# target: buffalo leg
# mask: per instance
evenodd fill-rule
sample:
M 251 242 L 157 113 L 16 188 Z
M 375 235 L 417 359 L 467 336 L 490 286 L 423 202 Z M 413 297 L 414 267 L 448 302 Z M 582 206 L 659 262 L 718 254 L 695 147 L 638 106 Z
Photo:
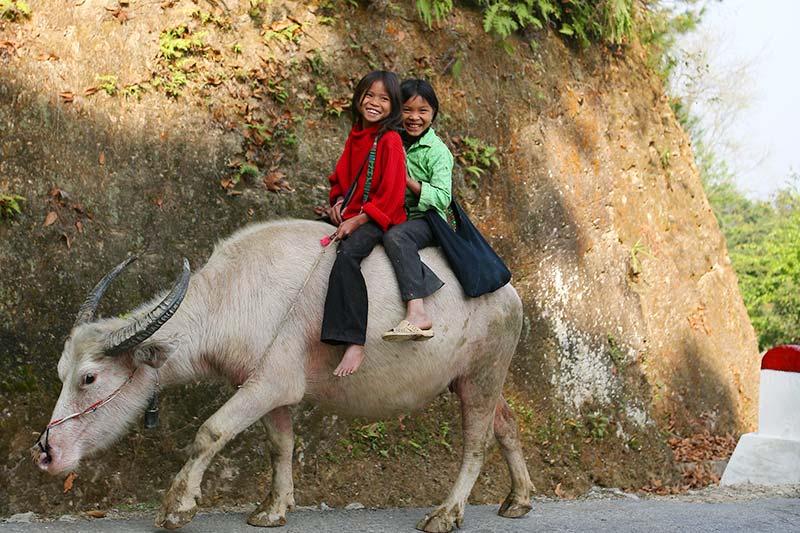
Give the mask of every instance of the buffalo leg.
M 272 482 L 269 494 L 257 508 L 248 518 L 247 522 L 254 526 L 270 527 L 286 525 L 286 512 L 294 510 L 295 504 L 293 492 L 292 465 L 292 458 L 294 439 L 291 416 L 289 408 L 285 406 L 272 410 L 261 419 L 266 427 L 270 446 L 270 452 L 272 467 Z
M 156 516 L 155 525 L 169 529 L 179 528 L 192 520 L 197 511 L 197 502 L 201 495 L 201 483 L 203 475 L 213 457 L 229 441 L 260 418 L 280 404 L 286 404 L 280 398 L 286 399 L 288 395 L 286 390 L 281 390 L 280 383 L 260 384 L 248 382 L 237 391 L 222 407 L 203 423 L 196 435 L 191 456 L 173 481 Z
M 425 516 L 416 526 L 418 530 L 434 533 L 448 532 L 453 530 L 455 526 L 461 527 L 467 499 L 480 472 L 485 458 L 486 443 L 491 430 L 497 395 L 489 396 L 473 384 L 469 378 L 461 377 L 454 384 L 454 390 L 461 400 L 463 434 L 464 444 L 461 468 L 456 481 L 446 500 L 430 514 Z
M 508 466 L 511 479 L 511 491 L 499 509 L 498 514 L 508 518 L 516 518 L 526 515 L 531 509 L 530 494 L 533 487 L 525 461 L 513 413 L 502 395 L 496 404 L 493 427 L 494 434 L 500 445 L 502 454 Z

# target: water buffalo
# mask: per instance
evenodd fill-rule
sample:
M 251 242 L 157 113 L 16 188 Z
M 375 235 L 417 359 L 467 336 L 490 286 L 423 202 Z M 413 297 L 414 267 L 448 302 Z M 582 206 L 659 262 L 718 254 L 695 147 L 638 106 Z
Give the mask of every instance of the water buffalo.
M 185 525 L 196 515 L 202 477 L 214 455 L 232 438 L 261 418 L 267 429 L 273 472 L 270 492 L 247 520 L 254 526 L 282 526 L 294 504 L 292 472 L 293 433 L 289 408 L 304 399 L 342 415 L 382 419 L 421 408 L 449 387 L 461 399 L 464 449 L 459 476 L 445 501 L 416 525 L 423 531 L 449 531 L 462 522 L 465 504 L 484 461 L 485 447 L 492 431 L 498 440 L 512 477 L 511 491 L 498 512 L 505 517 L 520 517 L 530 510 L 531 483 L 511 411 L 502 396 L 502 386 L 521 331 L 522 303 L 511 285 L 479 298 L 467 299 L 437 249 L 423 250 L 423 258 L 447 283 L 427 302 L 436 322 L 436 337 L 426 342 L 386 343 L 380 336 L 404 316 L 392 267 L 380 247 L 362 263 L 370 300 L 365 362 L 356 374 L 340 379 L 331 374 L 341 357 L 342 349 L 320 343 L 320 324 L 328 276 L 335 254 L 334 246 L 322 249 L 319 240 L 331 230 L 321 222 L 290 220 L 251 225 L 218 244 L 206 265 L 192 276 L 186 259 L 182 273 L 172 290 L 122 317 L 96 319 L 95 311 L 103 292 L 131 260 L 125 261 L 103 278 L 81 307 L 57 366 L 63 386 L 50 423 L 33 453 L 39 468 L 55 475 L 75 469 L 82 457 L 109 446 L 141 415 L 155 389 L 219 376 L 236 387 L 236 392 L 198 430 L 189 459 L 175 477 L 156 516 L 155 525 L 171 529 Z

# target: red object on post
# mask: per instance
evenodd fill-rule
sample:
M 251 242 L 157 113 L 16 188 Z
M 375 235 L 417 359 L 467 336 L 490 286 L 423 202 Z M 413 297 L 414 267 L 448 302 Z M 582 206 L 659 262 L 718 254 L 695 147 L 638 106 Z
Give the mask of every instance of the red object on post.
M 769 349 L 762 358 L 761 366 L 761 370 L 774 370 L 788 372 L 800 372 L 800 345 L 782 345 Z

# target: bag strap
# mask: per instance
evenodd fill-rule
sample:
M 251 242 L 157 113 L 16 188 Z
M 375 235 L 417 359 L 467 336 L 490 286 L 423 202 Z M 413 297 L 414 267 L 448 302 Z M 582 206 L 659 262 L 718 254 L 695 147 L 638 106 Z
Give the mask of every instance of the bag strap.
M 368 155 L 368 163 L 367 174 L 365 182 L 362 206 L 363 211 L 363 205 L 367 202 L 372 180 L 377 150 L 377 146 L 382 134 L 378 134 L 375 139 Z
M 365 159 L 362 163 L 355 177 L 344 198 L 341 211 L 343 213 L 351 199 L 357 185 L 360 176 L 366 164 L 367 167 L 367 174 L 364 187 L 364 192 L 362 200 L 362 212 L 363 210 L 363 205 L 367 202 L 369 193 L 370 190 L 377 150 L 377 146 L 382 134 L 378 134 L 374 140 L 370 151 Z

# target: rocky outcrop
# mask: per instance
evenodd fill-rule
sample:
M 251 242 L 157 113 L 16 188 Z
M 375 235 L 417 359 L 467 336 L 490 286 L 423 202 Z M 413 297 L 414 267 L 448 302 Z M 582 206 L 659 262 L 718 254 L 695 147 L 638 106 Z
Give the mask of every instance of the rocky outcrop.
M 638 45 L 620 51 L 576 50 L 545 30 L 513 41 L 510 54 L 483 33 L 477 13 L 458 10 L 432 31 L 420 24 L 410 6 L 260 2 L 258 12 L 214 2 L 117 3 L 91 0 L 79 3 L 37 1 L 31 20 L 0 25 L 0 193 L 24 195 L 23 213 L 0 222 L 0 361 L 2 396 L 0 403 L 0 513 L 50 512 L 155 500 L 176 470 L 198 424 L 229 392 L 203 384 L 168 394 L 160 434 L 137 429 L 106 457 L 92 460 L 68 494 L 27 464 L 27 448 L 46 421 L 59 389 L 55 364 L 79 303 L 98 278 L 132 250 L 144 254 L 103 300 L 101 313 L 122 313 L 169 284 L 183 255 L 197 266 L 210 254 L 214 242 L 248 222 L 284 216 L 311 217 L 311 207 L 325 198 L 326 180 L 349 128 L 346 116 L 337 117 L 357 78 L 375 66 L 432 79 L 443 105 L 437 128 L 462 160 L 455 173 L 456 192 L 511 267 L 526 310 L 525 328 L 506 388 L 520 422 L 532 479 L 540 492 L 578 492 L 596 483 L 631 488 L 678 478 L 665 437 L 705 430 L 722 434 L 753 428 L 758 370 L 756 342 L 727 255 L 726 246 L 704 194 L 689 144 Z M 345 422 L 300 405 L 296 457 L 298 503 L 430 504 L 441 492 L 438 479 L 456 463 L 447 424 L 457 424 L 457 407 L 446 397 L 426 412 L 376 426 L 363 421 Z M 255 428 L 225 450 L 207 477 L 204 504 L 257 500 L 267 467 L 262 434 Z M 495 452 L 473 494 L 480 501 L 495 501 L 506 476 Z M 466 137 L 496 148 L 499 165 L 475 170 Z M 180 60 L 166 58 L 170 35 L 197 39 Z M 379 483 L 393 487 L 379 493 L 361 488 Z M 247 172 L 244 162 L 255 163 L 259 173 Z M 186 26 L 186 35 L 167 31 Z

